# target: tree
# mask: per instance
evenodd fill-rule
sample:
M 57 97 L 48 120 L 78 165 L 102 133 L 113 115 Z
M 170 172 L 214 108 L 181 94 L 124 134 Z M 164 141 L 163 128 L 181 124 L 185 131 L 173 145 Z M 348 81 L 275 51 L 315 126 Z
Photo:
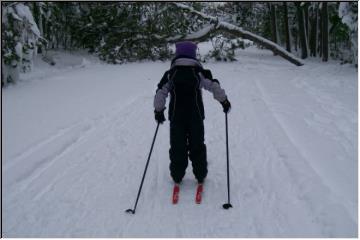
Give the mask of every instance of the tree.
M 291 48 L 290 37 L 289 28 L 288 11 L 287 2 L 283 2 L 284 18 L 284 27 L 285 27 L 284 31 L 285 35 L 286 49 L 289 52 L 291 52 Z
M 303 2 L 301 5 L 302 8 L 304 13 L 304 19 L 305 31 L 308 43 L 309 41 L 309 13 L 309 3 L 307 2 Z
M 28 6 L 18 2 L 14 2 L 12 3 L 2 3 L 2 30 L 2 57 L 3 55 L 2 64 L 2 85 L 5 85 L 9 82 L 17 82 L 19 77 L 19 72 L 26 72 L 32 70 L 33 60 L 37 53 L 37 49 L 41 42 L 42 37 L 41 36 L 38 27 Z
M 328 58 L 340 59 L 342 63 L 357 62 L 357 2 L 325 3 L 298 2 L 294 4 L 257 2 L 188 2 L 186 4 L 163 2 L 27 2 L 3 2 L 2 7 L 3 18 L 2 27 L 3 64 L 7 78 L 1 78 L 11 80 L 9 72 L 14 72 L 13 76 L 20 71 L 30 71 L 32 64 L 32 59 L 37 49 L 45 55 L 47 49 L 86 49 L 108 63 L 120 63 L 145 59 L 155 60 L 159 59 L 164 60 L 173 57 L 170 44 L 179 40 L 187 39 L 197 41 L 213 41 L 213 57 L 223 60 L 234 60 L 234 50 L 244 45 L 244 39 L 249 39 L 261 48 L 266 48 L 278 55 L 297 65 L 304 63 L 291 53 L 291 46 L 303 58 L 310 56 L 321 56 L 325 62 Z M 30 7 L 33 17 L 24 19 L 16 12 L 16 6 L 25 5 L 26 12 Z M 40 37 L 33 31 L 37 25 Z
M 300 2 L 297 2 L 295 3 L 297 10 L 298 27 L 299 33 L 298 31 L 300 41 L 301 49 L 301 58 L 304 59 L 308 57 L 308 45 L 306 31 L 304 18 L 303 9 Z
M 277 29 L 277 21 L 276 6 L 275 4 L 269 3 L 270 8 L 271 24 L 272 36 L 272 40 L 274 43 L 278 43 L 277 34 L 278 34 Z
M 328 7 L 327 2 L 322 2 L 322 42 L 322 61 L 328 61 L 329 48 L 328 35 L 329 37 L 328 20 Z
M 310 9 L 310 15 L 309 19 L 310 25 L 309 47 L 310 47 L 310 56 L 316 57 L 318 38 L 318 33 L 317 35 L 318 29 L 318 8 L 315 4 L 311 4 Z
M 351 45 L 351 59 L 357 66 L 358 56 L 358 27 L 357 29 L 358 23 L 357 25 L 358 19 L 358 6 L 357 2 L 341 2 L 339 5 L 338 10 L 338 14 L 343 24 L 344 24 L 349 28 L 346 32 L 349 38 Z

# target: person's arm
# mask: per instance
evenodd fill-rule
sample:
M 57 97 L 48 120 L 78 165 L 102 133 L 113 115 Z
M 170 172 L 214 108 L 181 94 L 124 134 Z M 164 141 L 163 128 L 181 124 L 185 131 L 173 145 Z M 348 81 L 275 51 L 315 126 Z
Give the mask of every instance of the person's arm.
M 169 71 L 167 71 L 163 76 L 159 84 L 158 85 L 154 99 L 154 108 L 155 108 L 154 112 L 155 116 L 155 120 L 159 123 L 163 123 L 165 120 L 164 112 L 166 103 L 166 99 L 171 89 L 171 85 L 169 79 Z
M 231 105 L 224 90 L 220 86 L 220 84 L 218 80 L 213 78 L 210 70 L 203 69 L 199 74 L 201 79 L 200 86 L 209 91 L 213 93 L 213 97 L 220 102 L 222 106 L 225 113 L 229 113 L 230 109 L 231 109 Z
M 204 70 L 201 72 L 199 72 L 200 78 L 200 86 L 209 91 L 213 94 L 213 96 L 217 101 L 222 102 L 226 100 L 227 98 L 224 89 L 222 89 L 218 80 L 217 79 L 213 79 L 210 70 Z

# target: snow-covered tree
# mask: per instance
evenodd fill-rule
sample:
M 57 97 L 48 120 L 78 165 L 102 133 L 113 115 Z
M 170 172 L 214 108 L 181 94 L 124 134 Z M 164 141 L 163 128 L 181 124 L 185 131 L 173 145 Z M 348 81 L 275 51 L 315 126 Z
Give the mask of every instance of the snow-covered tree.
M 357 65 L 358 57 L 357 53 L 358 51 L 358 45 L 357 47 L 358 39 L 358 27 L 357 29 L 358 23 L 358 3 L 356 2 L 340 2 L 339 7 L 338 13 L 341 20 L 349 29 L 349 35 L 351 43 L 351 54 L 353 62 Z
M 33 60 L 37 53 L 37 49 L 41 41 L 41 35 L 38 27 L 34 20 L 34 19 L 29 7 L 21 3 L 17 3 L 3 3 L 2 8 L 2 57 L 3 55 L 2 64 L 2 85 L 6 84 L 9 82 L 15 82 L 18 80 L 20 71 L 25 72 L 32 70 Z
M 256 46 L 268 49 L 298 65 L 303 65 L 296 57 L 326 57 L 325 45 L 329 44 L 329 57 L 347 62 L 357 62 L 357 2 L 328 2 L 328 27 L 324 26 L 325 22 L 323 3 L 311 2 L 285 3 L 269 2 L 186 2 L 185 4 L 164 2 L 42 2 L 2 2 L 2 37 L 3 71 L 3 82 L 16 81 L 20 71 L 29 71 L 32 67 L 32 60 L 38 51 L 46 56 L 47 49 L 86 49 L 97 55 L 103 60 L 110 63 L 121 63 L 129 61 L 167 59 L 173 56 L 169 45 L 179 40 L 190 39 L 198 42 L 211 40 L 214 48 L 205 58 L 211 57 L 223 61 L 233 61 L 236 48 L 245 47 L 244 38 L 250 39 Z M 324 28 L 328 29 L 328 41 L 326 38 Z

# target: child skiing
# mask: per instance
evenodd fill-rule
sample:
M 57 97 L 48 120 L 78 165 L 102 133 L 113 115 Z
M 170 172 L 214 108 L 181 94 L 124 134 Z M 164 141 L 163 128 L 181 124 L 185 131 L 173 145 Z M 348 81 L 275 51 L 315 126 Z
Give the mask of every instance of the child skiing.
M 203 121 L 205 117 L 201 89 L 203 88 L 211 92 L 216 100 L 220 102 L 226 114 L 230 111 L 231 105 L 227 98 L 225 91 L 221 88 L 218 80 L 212 78 L 210 70 L 204 69 L 201 64 L 196 58 L 196 52 L 197 46 L 190 41 L 176 43 L 176 57 L 172 60 L 170 69 L 166 71 L 157 87 L 156 93 L 154 98 L 155 120 L 159 123 L 163 123 L 165 119 L 164 113 L 167 95 L 171 95 L 169 106 L 168 117 L 170 121 L 170 148 L 169 152 L 170 158 L 170 170 L 171 176 L 175 183 L 173 203 L 177 203 L 179 188 L 178 184 L 183 180 L 188 163 L 188 156 L 192 163 L 193 172 L 199 184 L 198 191 L 202 190 L 202 184 L 208 172 L 207 167 L 206 146 L 204 143 L 204 125 Z

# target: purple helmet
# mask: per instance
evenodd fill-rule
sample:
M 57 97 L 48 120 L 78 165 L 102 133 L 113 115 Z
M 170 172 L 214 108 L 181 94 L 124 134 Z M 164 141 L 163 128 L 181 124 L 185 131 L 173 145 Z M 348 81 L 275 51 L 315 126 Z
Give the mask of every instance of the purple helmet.
M 190 41 L 183 41 L 185 42 L 180 42 L 176 43 L 176 57 L 181 55 L 183 56 L 187 56 L 195 59 L 196 57 L 196 53 L 197 45 L 194 43 Z

